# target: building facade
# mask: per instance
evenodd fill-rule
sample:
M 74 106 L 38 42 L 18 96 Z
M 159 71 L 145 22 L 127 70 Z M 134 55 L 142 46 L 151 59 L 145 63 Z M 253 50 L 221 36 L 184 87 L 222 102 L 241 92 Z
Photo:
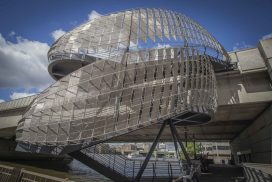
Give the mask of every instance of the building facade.
M 231 151 L 229 142 L 201 142 L 201 151 L 202 155 L 204 155 L 209 159 L 213 161 L 213 163 L 218 164 L 230 164 L 231 162 Z

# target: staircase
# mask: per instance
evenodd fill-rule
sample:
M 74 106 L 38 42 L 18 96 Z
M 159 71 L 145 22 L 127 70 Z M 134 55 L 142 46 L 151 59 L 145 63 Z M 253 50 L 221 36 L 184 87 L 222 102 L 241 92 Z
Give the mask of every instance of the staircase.
M 83 150 L 70 153 L 71 156 L 105 176 L 115 181 L 134 181 L 143 163 L 144 159 L 132 159 L 125 156 L 117 152 L 115 148 L 111 147 L 110 144 L 103 144 L 103 143 L 88 148 Z M 175 159 L 167 159 L 167 161 L 161 160 L 163 159 L 157 160 L 151 159 L 146 167 L 142 176 L 141 181 L 172 181 L 172 179 L 175 179 L 185 173 L 184 170 L 186 168 L 182 168 L 179 160 Z

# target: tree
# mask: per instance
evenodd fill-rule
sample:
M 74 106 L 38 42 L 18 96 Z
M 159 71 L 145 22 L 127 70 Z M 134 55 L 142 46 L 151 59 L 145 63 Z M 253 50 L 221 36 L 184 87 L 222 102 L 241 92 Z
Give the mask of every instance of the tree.
M 186 150 L 190 158 L 193 159 L 194 157 L 194 155 L 195 153 L 198 154 L 201 152 L 200 143 L 195 143 L 195 152 L 194 151 L 194 143 L 192 142 L 187 142 L 187 148 L 184 143 L 184 145 L 186 148 Z M 180 157 L 183 161 L 185 158 L 185 157 L 182 151 L 180 149 Z

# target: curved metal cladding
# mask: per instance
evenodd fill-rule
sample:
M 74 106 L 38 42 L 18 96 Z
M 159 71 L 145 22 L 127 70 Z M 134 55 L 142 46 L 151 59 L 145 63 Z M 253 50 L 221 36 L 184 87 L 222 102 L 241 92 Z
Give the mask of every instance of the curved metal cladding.
M 156 9 L 138 9 L 114 13 L 100 17 L 85 23 L 64 35 L 54 43 L 48 53 L 49 65 L 49 72 L 54 79 L 58 79 L 81 67 L 100 59 L 106 59 L 121 54 L 129 49 L 131 51 L 161 47 L 192 47 L 216 58 L 213 63 L 216 71 L 226 68 L 229 58 L 226 52 L 219 42 L 202 27 L 199 24 L 182 14 L 171 11 Z
M 182 124 L 189 124 L 193 122 L 200 123 L 207 122 L 216 110 L 216 82 L 214 72 L 225 68 L 228 64 L 229 58 L 223 47 L 205 30 L 198 24 L 183 15 L 170 11 L 155 9 L 139 9 L 115 13 L 97 18 L 82 25 L 61 37 L 50 49 L 48 55 L 50 63 L 49 70 L 53 77 L 64 74 L 52 71 L 56 65 L 60 66 L 64 63 L 84 62 L 88 64 L 65 76 L 59 76 L 59 80 L 40 94 L 18 124 L 16 139 L 23 148 L 32 151 L 59 154 L 81 149 L 83 147 L 95 144 L 149 125 L 157 123 L 170 118 L 177 118 L 184 113 L 195 113 L 196 117 L 190 121 L 178 121 Z

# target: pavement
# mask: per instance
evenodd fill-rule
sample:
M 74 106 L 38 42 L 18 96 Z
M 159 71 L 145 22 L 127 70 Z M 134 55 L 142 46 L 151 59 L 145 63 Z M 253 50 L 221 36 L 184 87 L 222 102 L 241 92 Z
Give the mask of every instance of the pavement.
M 210 166 L 210 171 L 207 173 L 202 173 L 200 177 L 200 182 L 239 182 L 243 176 L 243 172 L 242 167 L 233 165 L 214 164 L 213 164 L 211 165 Z

